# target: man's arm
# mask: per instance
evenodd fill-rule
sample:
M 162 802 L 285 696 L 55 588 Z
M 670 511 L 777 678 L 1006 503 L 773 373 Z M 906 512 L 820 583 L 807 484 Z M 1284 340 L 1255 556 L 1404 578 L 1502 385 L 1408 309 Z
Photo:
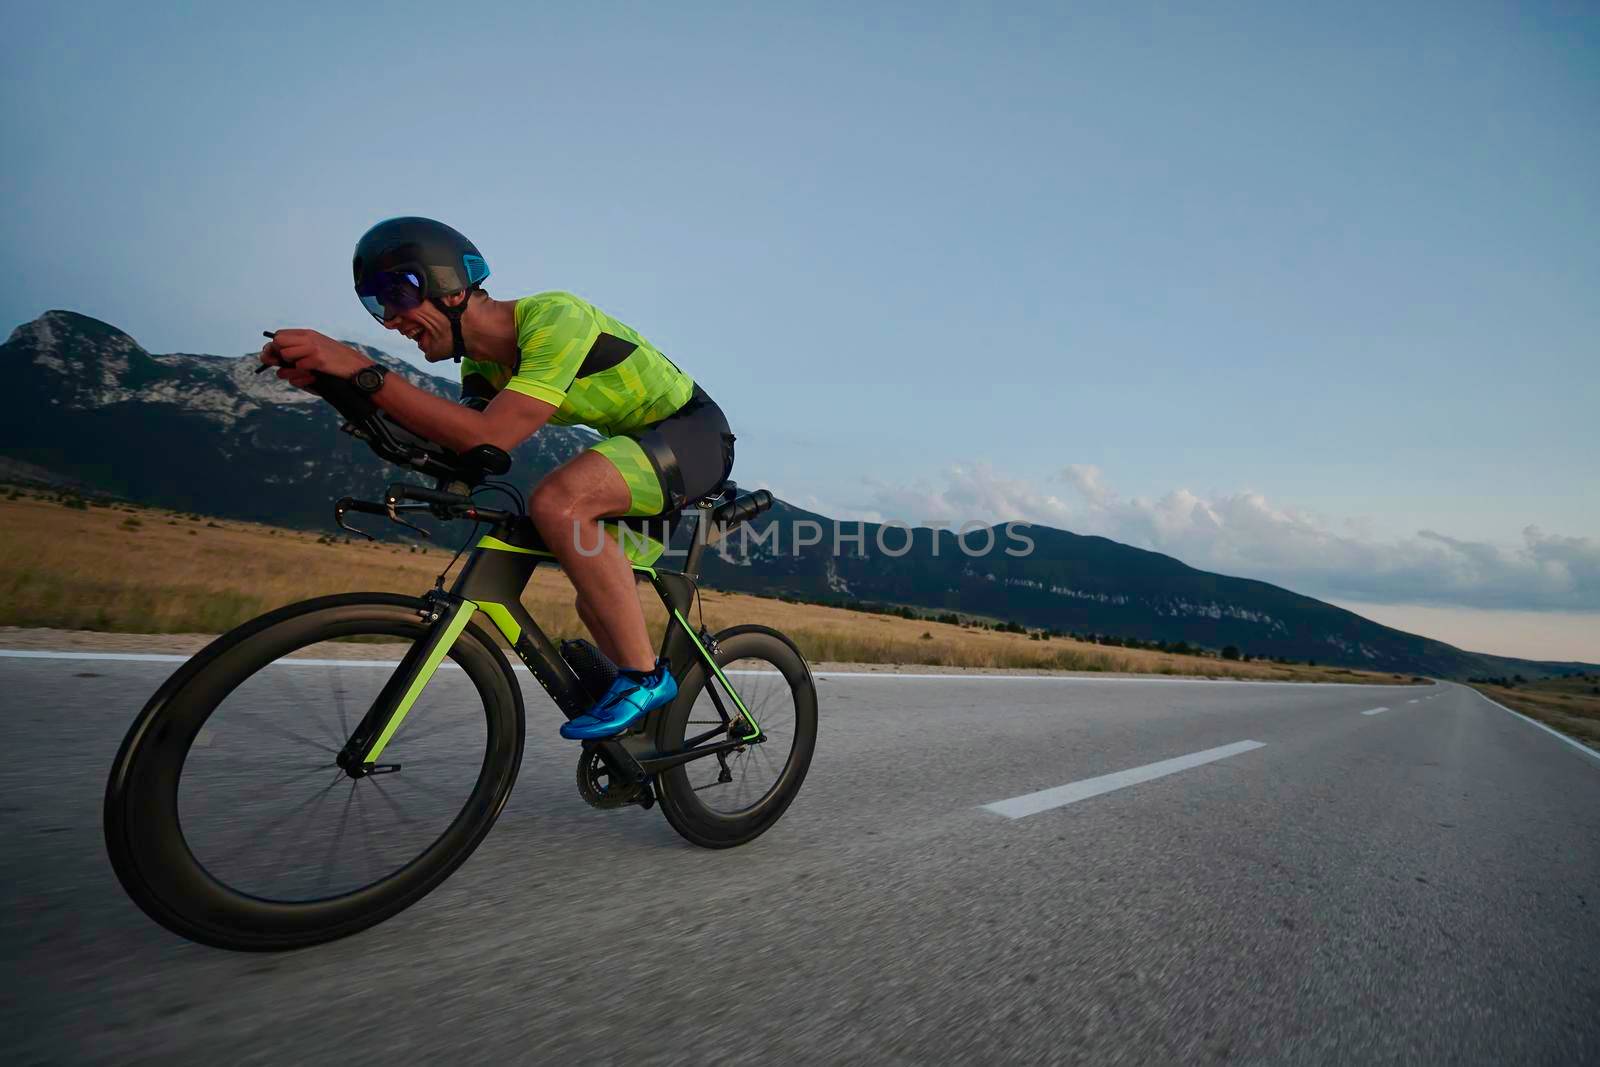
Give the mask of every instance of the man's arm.
M 481 411 L 437 397 L 391 372 L 373 398 L 379 407 L 408 429 L 461 454 L 480 444 L 490 444 L 508 451 L 524 441 L 547 422 L 557 407 L 546 401 L 511 390 L 502 391 Z M 313 330 L 282 329 L 262 348 L 261 361 L 278 367 L 277 376 L 300 388 L 309 388 L 315 371 L 347 380 L 374 360 Z
M 557 409 L 547 402 L 504 389 L 481 412 L 436 396 L 391 373 L 373 398 L 379 407 L 411 431 L 461 454 L 480 444 L 490 444 L 509 452 L 542 427 Z

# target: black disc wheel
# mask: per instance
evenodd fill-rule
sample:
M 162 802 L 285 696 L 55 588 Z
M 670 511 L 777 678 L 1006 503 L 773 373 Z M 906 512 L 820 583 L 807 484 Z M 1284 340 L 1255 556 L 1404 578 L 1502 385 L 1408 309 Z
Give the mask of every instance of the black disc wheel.
M 351 594 L 291 604 L 220 637 L 176 672 L 151 699 L 123 742 L 108 785 L 103 822 L 111 863 L 132 899 L 155 920 L 191 940 L 228 949 L 280 951 L 351 935 L 419 901 L 465 861 L 491 827 L 509 796 L 520 762 L 525 730 L 520 692 L 501 651 L 476 623 L 466 626 L 368 773 L 349 774 L 334 761 L 411 646 L 431 630 L 423 600 L 383 594 Z
M 794 800 L 805 778 L 817 741 L 817 700 L 815 686 L 803 656 L 785 636 L 763 626 L 739 626 L 715 635 L 716 659 L 727 685 L 701 661 L 685 672 L 678 697 L 658 722 L 656 743 L 662 755 L 750 738 L 750 730 L 737 704 L 741 702 L 760 727 L 760 733 L 723 753 L 699 758 L 664 772 L 659 778 L 661 806 L 672 826 L 689 841 L 705 847 L 730 847 L 748 842 L 770 828 Z

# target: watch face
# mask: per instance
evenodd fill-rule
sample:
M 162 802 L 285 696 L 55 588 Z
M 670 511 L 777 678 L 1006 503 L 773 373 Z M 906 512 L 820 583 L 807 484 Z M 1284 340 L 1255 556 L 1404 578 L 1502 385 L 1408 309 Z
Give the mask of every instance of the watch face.
M 376 392 L 382 386 L 385 375 L 383 370 L 375 367 L 365 367 L 356 373 L 354 380 L 357 387 L 368 393 Z

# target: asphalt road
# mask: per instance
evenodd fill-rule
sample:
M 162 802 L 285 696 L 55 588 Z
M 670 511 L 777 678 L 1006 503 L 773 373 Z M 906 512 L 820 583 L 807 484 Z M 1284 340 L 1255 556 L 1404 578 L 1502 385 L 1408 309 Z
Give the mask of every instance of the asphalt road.
M 494 832 L 466 865 L 422 904 L 355 938 L 287 955 L 238 955 L 188 944 L 154 925 L 124 897 L 105 860 L 99 818 L 105 775 L 126 725 L 172 664 L 0 658 L 0 842 L 5 847 L 0 949 L 7 970 L 0 1033 L 6 1063 L 663 1062 L 1600 1063 L 1600 762 L 1456 685 L 1418 689 L 1110 680 L 823 679 L 821 745 L 801 797 L 774 830 L 747 848 L 708 853 L 682 842 L 656 811 L 594 812 L 572 788 L 573 747 L 556 737 L 557 714 L 525 674 L 531 734 L 519 784 Z

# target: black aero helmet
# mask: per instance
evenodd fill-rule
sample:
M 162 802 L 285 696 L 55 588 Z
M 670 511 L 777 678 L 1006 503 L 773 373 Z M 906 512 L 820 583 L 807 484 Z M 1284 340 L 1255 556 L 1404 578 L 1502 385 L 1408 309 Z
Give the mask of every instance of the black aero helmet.
M 424 300 L 429 300 L 451 321 L 454 346 L 453 358 L 458 361 L 466 354 L 460 321 L 466 306 L 446 307 L 441 298 L 452 293 L 476 289 L 489 275 L 489 268 L 474 244 L 455 229 L 435 220 L 410 216 L 383 220 L 372 227 L 357 241 L 352 264 L 355 289 L 365 308 L 381 322 L 396 313 L 416 307 Z

